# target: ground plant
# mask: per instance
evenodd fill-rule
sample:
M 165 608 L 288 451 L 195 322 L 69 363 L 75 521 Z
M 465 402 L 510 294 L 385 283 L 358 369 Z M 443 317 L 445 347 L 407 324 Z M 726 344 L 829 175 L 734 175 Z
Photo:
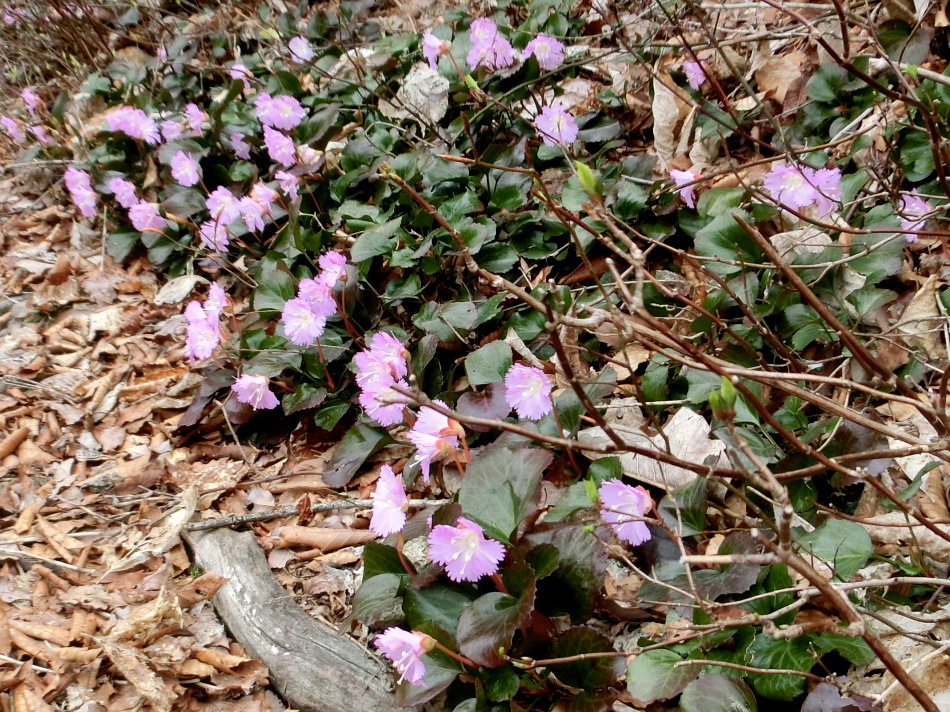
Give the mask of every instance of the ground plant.
M 754 711 L 761 705 L 807 710 L 894 709 L 896 689 L 927 711 L 937 710 L 927 665 L 943 643 L 921 634 L 914 649 L 896 647 L 905 625 L 944 607 L 950 536 L 947 501 L 949 247 L 946 236 L 950 88 L 942 11 L 840 4 L 659 2 L 624 4 L 525 0 L 440 9 L 411 27 L 381 21 L 382 5 L 348 0 L 337 4 L 243 4 L 240 22 L 221 30 L 201 21 L 212 8 L 169 9 L 153 47 L 111 54 L 72 95 L 26 86 L 1 122 L 16 166 L 56 165 L 78 222 L 101 235 L 104 251 L 117 264 L 143 255 L 183 291 L 182 351 L 201 381 L 178 424 L 180 434 L 216 427 L 261 448 L 288 437 L 300 448 L 332 449 L 321 481 L 342 494 L 359 477 L 377 473 L 357 589 L 344 627 L 392 663 L 398 703 L 465 711 L 657 709 Z M 149 8 L 107 16 L 86 7 L 90 22 L 127 34 L 147 21 Z M 50 21 L 27 4 L 6 10 L 5 26 L 24 32 Z

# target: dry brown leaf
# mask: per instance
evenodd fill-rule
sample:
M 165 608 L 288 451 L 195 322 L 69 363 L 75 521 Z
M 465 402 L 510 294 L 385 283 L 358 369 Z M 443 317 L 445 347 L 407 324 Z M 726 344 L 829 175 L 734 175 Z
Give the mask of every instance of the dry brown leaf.
M 947 351 L 943 338 L 943 333 L 947 320 L 939 311 L 937 303 L 937 275 L 931 275 L 919 289 L 908 304 L 893 330 L 900 336 L 909 347 L 922 350 L 929 359 L 942 361 L 947 359 Z
M 112 573 L 126 570 L 146 561 L 153 556 L 164 553 L 179 543 L 181 531 L 194 514 L 197 504 L 197 490 L 193 487 L 189 487 L 180 494 L 180 504 L 166 515 L 164 519 L 150 529 L 145 539 L 136 543 L 126 555 L 109 567 L 108 573 Z
M 805 55 L 799 52 L 792 52 L 785 54 L 773 54 L 755 73 L 756 82 L 759 89 L 772 97 L 779 105 L 784 107 L 787 95 L 792 86 L 806 80 L 802 73 L 802 66 L 806 59 Z
M 195 651 L 194 656 L 196 659 L 207 664 L 211 665 L 218 670 L 225 671 L 230 671 L 242 664 L 252 659 L 243 656 L 239 656 L 209 648 L 202 648 Z
M 659 169 L 664 172 L 677 153 L 680 136 L 680 125 L 689 112 L 689 107 L 687 103 L 679 98 L 669 87 L 675 85 L 669 74 L 664 72 L 658 72 L 653 81 L 654 96 L 652 104 L 654 141 L 654 145 L 659 161 Z
M 135 642 L 140 645 L 144 643 L 158 631 L 168 626 L 180 627 L 182 623 L 182 611 L 176 595 L 164 585 L 157 597 L 151 601 L 134 609 L 127 619 L 117 623 L 110 632 L 109 639 L 118 642 Z
M 177 598 L 182 609 L 187 609 L 199 602 L 210 598 L 229 580 L 211 572 L 207 572 L 197 578 L 190 580 L 176 591 Z
M 13 619 L 9 619 L 9 624 L 11 628 L 31 637 L 39 640 L 43 640 L 51 642 L 59 646 L 65 646 L 69 644 L 70 640 L 69 631 L 61 627 Z
M 29 685 L 25 681 L 16 686 L 12 692 L 13 712 L 54 712 L 54 708 L 44 700 L 42 696 Z
M 363 544 L 376 538 L 375 534 L 368 530 L 338 529 L 290 526 L 280 529 L 281 544 L 285 546 L 302 546 L 327 552 L 345 547 Z
M 133 647 L 105 638 L 96 638 L 97 642 L 124 678 L 134 686 L 135 690 L 151 704 L 156 712 L 170 712 L 172 703 L 177 697 L 172 689 L 157 675 L 148 667 L 146 657 Z

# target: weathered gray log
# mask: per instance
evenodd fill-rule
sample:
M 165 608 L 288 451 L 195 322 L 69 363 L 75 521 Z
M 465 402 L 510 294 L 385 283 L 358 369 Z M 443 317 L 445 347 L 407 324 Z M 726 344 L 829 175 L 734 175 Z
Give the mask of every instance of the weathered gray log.
M 239 533 L 224 529 L 205 532 L 191 532 L 187 536 L 197 562 L 203 569 L 229 579 L 212 600 L 216 610 L 236 640 L 242 644 L 250 655 L 261 660 L 268 668 L 275 687 L 291 706 L 305 712 L 377 712 L 399 709 L 392 693 L 393 671 L 355 642 L 305 613 L 277 582 L 267 563 L 263 552 L 251 532 Z

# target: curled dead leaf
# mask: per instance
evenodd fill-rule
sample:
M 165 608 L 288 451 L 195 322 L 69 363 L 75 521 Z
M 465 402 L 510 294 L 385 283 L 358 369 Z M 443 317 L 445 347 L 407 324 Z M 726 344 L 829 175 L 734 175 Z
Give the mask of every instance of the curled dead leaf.
M 280 537 L 282 546 L 302 546 L 327 552 L 345 547 L 363 544 L 376 538 L 375 534 L 368 530 L 340 529 L 292 526 L 281 528 Z

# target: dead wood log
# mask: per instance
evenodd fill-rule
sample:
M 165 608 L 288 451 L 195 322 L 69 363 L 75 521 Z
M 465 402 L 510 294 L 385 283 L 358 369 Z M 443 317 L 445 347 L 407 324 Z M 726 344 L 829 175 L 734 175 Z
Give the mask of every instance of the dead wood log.
M 253 534 L 220 529 L 204 532 L 190 532 L 187 537 L 197 563 L 205 570 L 229 579 L 213 598 L 215 608 L 235 639 L 243 645 L 249 654 L 261 660 L 268 668 L 275 687 L 291 706 L 305 712 L 375 712 L 398 709 L 392 691 L 393 671 L 355 642 L 305 613 L 276 581 Z

